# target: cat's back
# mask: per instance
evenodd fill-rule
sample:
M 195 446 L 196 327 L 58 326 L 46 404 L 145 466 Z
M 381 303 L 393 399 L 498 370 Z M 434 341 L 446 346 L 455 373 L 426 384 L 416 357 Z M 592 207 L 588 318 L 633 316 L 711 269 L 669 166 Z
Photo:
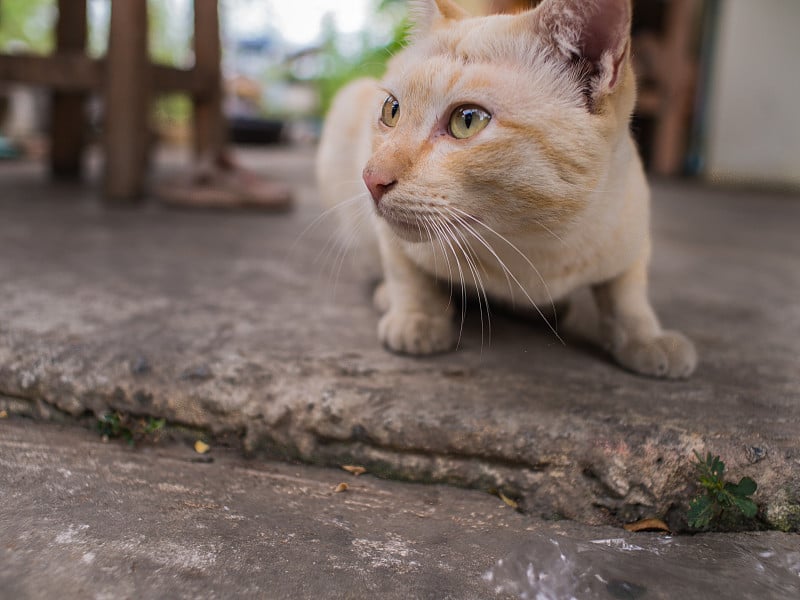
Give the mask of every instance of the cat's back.
M 362 181 L 362 170 L 371 153 L 373 121 L 368 116 L 375 113 L 375 107 L 380 105 L 382 93 L 376 80 L 363 78 L 352 82 L 340 90 L 334 100 L 326 117 L 319 145 L 317 161 L 317 178 L 321 197 L 325 207 L 333 207 L 360 194 L 366 195 L 366 189 Z
M 326 117 L 319 145 L 317 159 L 317 180 L 320 197 L 324 207 L 330 210 L 330 216 L 338 226 L 339 243 L 349 251 L 359 269 L 370 277 L 379 277 L 381 270 L 377 239 L 369 222 L 373 217 L 372 201 L 362 178 L 362 171 L 371 154 L 375 123 L 377 119 L 376 106 L 380 106 L 384 95 L 377 80 L 363 78 L 350 83 L 338 92 Z

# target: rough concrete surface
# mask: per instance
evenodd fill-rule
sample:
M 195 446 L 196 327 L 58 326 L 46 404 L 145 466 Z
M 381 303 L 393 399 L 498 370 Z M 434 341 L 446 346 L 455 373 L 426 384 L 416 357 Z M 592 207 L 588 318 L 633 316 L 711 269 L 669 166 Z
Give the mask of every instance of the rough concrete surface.
M 290 215 L 167 210 L 151 202 L 143 208 L 102 208 L 90 188 L 47 186 L 31 167 L 0 169 L 0 381 L 0 404 L 15 412 L 47 417 L 100 415 L 108 411 L 157 416 L 222 437 L 241 439 L 244 449 L 321 465 L 361 464 L 385 476 L 421 482 L 445 482 L 487 490 L 495 487 L 520 500 L 528 513 L 595 524 L 614 524 L 659 515 L 678 528 L 693 492 L 692 450 L 722 455 L 732 480 L 747 474 L 759 483 L 760 518 L 771 527 L 800 532 L 800 201 L 788 195 L 710 189 L 687 184 L 663 183 L 655 185 L 655 249 L 651 296 L 665 325 L 686 332 L 697 343 L 702 363 L 694 378 L 684 382 L 654 381 L 624 372 L 598 351 L 568 336 L 564 345 L 538 323 L 498 313 L 492 315 L 491 338 L 482 335 L 476 311 L 470 311 L 459 352 L 419 360 L 390 354 L 378 346 L 370 287 L 331 244 L 332 218 L 319 219 L 310 150 L 247 155 L 252 165 L 295 184 L 300 205 Z
M 794 599 L 800 594 L 800 552 L 795 534 L 763 533 L 669 537 L 566 522 L 550 523 L 517 512 L 488 494 L 438 485 L 427 486 L 383 481 L 368 474 L 357 477 L 341 471 L 242 458 L 239 452 L 214 446 L 208 455 L 214 462 L 200 462 L 189 444 L 163 442 L 131 448 L 120 442 L 102 443 L 97 434 L 72 427 L 32 423 L 16 418 L 0 422 L 0 598 L 12 600 L 47 598 L 329 598 L 442 599 L 531 598 L 631 599 L 709 598 Z M 340 482 L 348 482 L 347 492 L 334 492 Z

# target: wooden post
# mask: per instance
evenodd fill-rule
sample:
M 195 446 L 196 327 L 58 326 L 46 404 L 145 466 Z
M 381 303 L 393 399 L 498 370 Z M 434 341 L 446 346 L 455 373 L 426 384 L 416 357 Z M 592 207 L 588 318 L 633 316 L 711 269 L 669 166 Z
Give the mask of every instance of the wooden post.
M 193 95 L 194 143 L 197 160 L 207 160 L 215 158 L 223 149 L 226 143 L 227 134 L 222 109 L 221 43 L 217 0 L 194 0 L 194 34 L 195 68 L 201 79 L 210 83 L 208 90 L 204 93 Z
M 57 91 L 52 94 L 51 117 L 51 141 L 50 162 L 52 175 L 57 178 L 77 178 L 81 177 L 87 123 L 86 114 L 86 96 L 85 92 Z M 87 37 L 87 23 L 86 0 L 58 0 L 59 15 L 56 30 L 56 53 L 85 54 Z
M 129 202 L 137 200 L 142 193 L 147 160 L 147 151 L 149 132 L 149 115 L 151 92 L 151 70 L 148 56 L 147 33 L 147 0 L 126 0 L 112 2 L 108 57 L 106 66 L 105 113 L 105 195 L 109 202 Z
M 697 4 L 696 0 L 673 0 L 668 6 L 664 33 L 662 59 L 665 64 L 660 65 L 662 93 L 661 104 L 654 139 L 652 171 L 661 175 L 674 175 L 680 172 L 687 142 L 688 120 L 691 108 L 692 77 L 695 72 L 690 54 L 693 18 L 696 14 Z

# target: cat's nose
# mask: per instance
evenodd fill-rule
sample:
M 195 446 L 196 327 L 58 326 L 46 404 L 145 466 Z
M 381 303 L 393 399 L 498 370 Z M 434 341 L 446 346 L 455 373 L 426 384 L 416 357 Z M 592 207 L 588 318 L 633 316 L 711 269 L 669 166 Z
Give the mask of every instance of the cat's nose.
M 383 173 L 377 172 L 368 168 L 363 171 L 363 179 L 373 199 L 376 206 L 378 205 L 385 194 L 397 184 L 397 180 Z

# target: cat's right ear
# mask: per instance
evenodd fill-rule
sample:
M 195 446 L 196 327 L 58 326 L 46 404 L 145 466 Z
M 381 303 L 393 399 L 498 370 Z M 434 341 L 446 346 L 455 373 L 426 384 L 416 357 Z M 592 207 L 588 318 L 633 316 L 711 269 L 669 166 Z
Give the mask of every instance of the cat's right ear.
M 622 79 L 622 73 L 630 48 L 631 15 L 632 11 L 631 0 L 543 0 L 536 9 L 527 14 L 527 19 L 533 19 L 533 28 L 549 45 L 555 54 L 578 69 L 589 85 L 587 90 L 594 101 L 614 91 Z
M 469 16 L 465 10 L 451 0 L 411 0 L 410 7 L 411 20 L 413 24 L 413 35 L 417 36 L 426 34 L 438 24 L 450 20 L 460 20 Z

